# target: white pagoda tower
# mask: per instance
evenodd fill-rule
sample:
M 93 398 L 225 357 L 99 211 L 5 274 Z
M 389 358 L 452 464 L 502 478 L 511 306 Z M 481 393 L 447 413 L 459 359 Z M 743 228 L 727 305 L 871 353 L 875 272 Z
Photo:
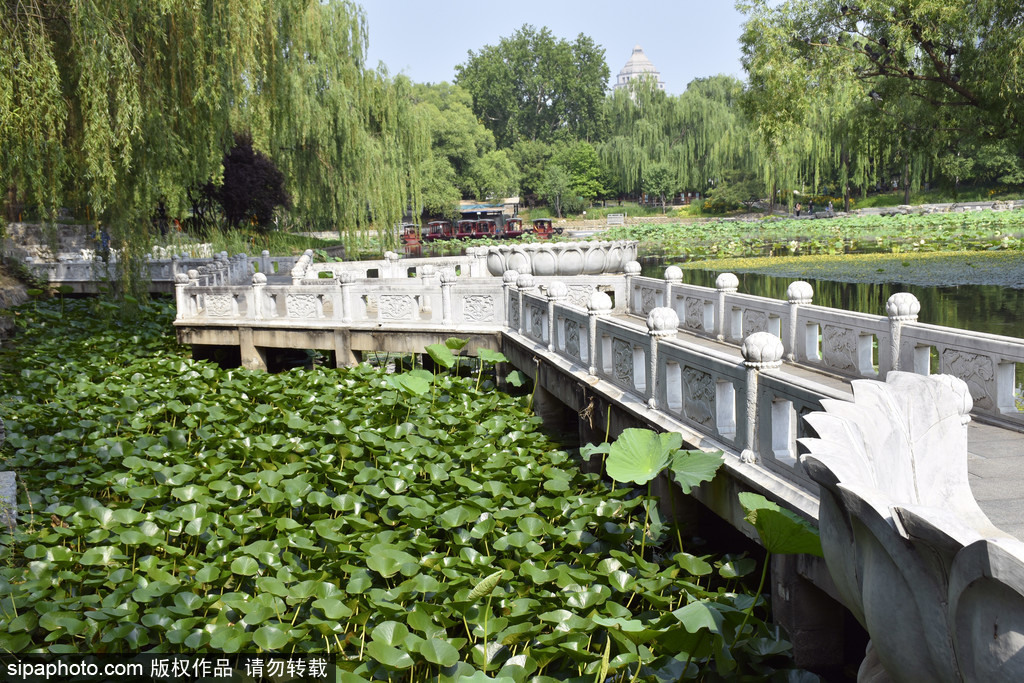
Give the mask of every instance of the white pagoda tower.
M 659 89 L 664 90 L 664 83 L 661 79 L 660 73 L 644 53 L 640 45 L 636 45 L 633 49 L 632 55 L 618 74 L 614 87 L 617 89 L 627 87 L 630 82 L 641 78 L 651 78 L 656 82 Z

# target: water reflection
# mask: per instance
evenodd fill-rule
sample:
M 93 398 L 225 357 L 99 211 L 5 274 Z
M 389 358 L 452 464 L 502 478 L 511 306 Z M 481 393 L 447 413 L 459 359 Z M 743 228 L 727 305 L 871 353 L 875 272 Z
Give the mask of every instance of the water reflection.
M 1024 289 L 1016 289 L 995 285 L 971 285 L 931 287 L 893 283 L 855 283 L 808 279 L 814 290 L 813 304 L 841 309 L 885 316 L 885 303 L 892 294 L 905 291 L 914 294 L 921 303 L 920 322 L 1001 335 L 1024 338 Z M 735 273 L 740 281 L 739 292 L 786 300 L 786 289 L 795 278 L 751 273 Z M 683 269 L 683 282 L 714 288 L 719 271 L 691 270 Z M 659 260 L 649 259 L 643 264 L 643 276 L 663 277 L 665 264 Z

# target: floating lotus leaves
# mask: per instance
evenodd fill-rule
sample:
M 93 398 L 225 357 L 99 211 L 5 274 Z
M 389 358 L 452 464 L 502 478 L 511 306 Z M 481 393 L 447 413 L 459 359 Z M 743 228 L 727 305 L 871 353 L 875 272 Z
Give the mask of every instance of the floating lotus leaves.
M 172 335 L 173 307 L 162 306 L 161 318 L 143 343 L 102 328 L 86 302 L 70 301 L 67 309 L 84 314 L 81 327 L 58 332 L 56 320 L 27 327 L 23 346 L 0 349 L 0 381 L 11 390 L 0 398 L 10 436 L 9 465 L 23 471 L 40 523 L 20 531 L 25 561 L 0 563 L 0 649 L 80 652 L 101 644 L 105 651 L 129 653 L 161 647 L 183 652 L 202 651 L 349 652 L 340 680 L 409 678 L 441 681 L 467 680 L 547 683 L 579 677 L 633 676 L 642 663 L 641 678 L 684 670 L 674 657 L 693 652 L 689 673 L 707 671 L 709 677 L 766 677 L 774 669 L 774 635 L 756 616 L 740 638 L 731 629 L 691 636 L 671 611 L 704 598 L 732 613 L 752 600 L 719 593 L 724 579 L 706 569 L 711 560 L 675 554 L 667 543 L 643 553 L 634 545 L 649 499 L 580 472 L 570 456 L 543 437 L 524 397 L 510 397 L 466 378 L 417 370 L 395 375 L 372 367 L 299 369 L 277 375 L 218 367 L 182 357 Z M 641 444 L 660 454 L 650 470 L 672 469 L 680 447 L 673 435 L 657 436 Z M 73 604 L 60 595 L 58 582 L 79 588 Z M 478 370 L 503 358 L 478 350 Z M 442 345 L 442 360 L 458 361 L 448 346 Z M 28 401 L 10 398 L 32 395 L 54 400 Z

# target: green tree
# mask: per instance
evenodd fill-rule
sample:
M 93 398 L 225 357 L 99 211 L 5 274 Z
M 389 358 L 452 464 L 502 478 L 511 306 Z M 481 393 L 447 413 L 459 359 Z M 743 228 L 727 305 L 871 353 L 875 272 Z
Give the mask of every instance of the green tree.
M 514 196 L 518 190 L 518 171 L 507 150 L 494 150 L 476 160 L 473 169 L 474 196 L 479 200 L 499 202 L 504 198 Z
M 564 199 L 571 196 L 572 176 L 567 170 L 557 164 L 551 163 L 546 166 L 540 190 L 541 197 L 554 207 L 557 217 L 561 218 Z
M 649 80 L 632 83 L 629 88 L 616 90 L 606 101 L 605 113 L 609 135 L 599 146 L 599 155 L 612 180 L 612 191 L 620 195 L 635 195 L 642 191 L 647 167 L 660 164 L 667 165 L 674 172 L 673 191 L 684 189 L 703 191 L 709 180 L 733 169 L 753 170 L 757 167 L 758 151 L 750 128 L 740 107 L 741 81 L 727 76 L 716 76 L 711 78 L 693 80 L 683 94 L 677 97 L 668 96 Z
M 458 215 L 458 200 L 464 198 L 486 199 L 514 195 L 518 188 L 518 170 L 504 150 L 496 150 L 493 134 L 480 123 L 472 111 L 472 100 L 467 92 L 458 85 L 442 84 L 416 84 L 413 89 L 414 106 L 418 117 L 429 132 L 431 143 L 431 162 L 423 167 L 424 207 L 431 213 L 452 217 Z
M 456 82 L 472 94 L 474 112 L 494 134 L 499 147 L 510 147 L 520 140 L 551 141 L 566 133 L 584 139 L 594 138 L 601 133 L 601 110 L 609 74 L 603 49 L 582 33 L 572 42 L 555 38 L 546 27 L 538 31 L 533 26 L 524 25 L 510 37 L 501 38 L 497 45 L 484 47 L 477 52 L 470 51 L 466 62 L 456 67 Z
M 128 254 L 147 248 L 141 236 L 158 197 L 165 194 L 170 210 L 184 206 L 186 189 L 220 176 L 222 156 L 232 145 L 232 130 L 251 130 L 255 146 L 271 153 L 284 173 L 296 208 L 309 220 L 354 233 L 374 222 L 396 222 L 410 199 L 417 200 L 416 169 L 428 147 L 422 130 L 412 124 L 407 84 L 364 69 L 365 27 L 361 9 L 346 0 L 290 0 L 202 3 L 179 0 L 156 2 L 34 0 L 5 3 L 0 21 L 0 178 L 51 217 L 60 205 L 86 207 L 109 226 Z
M 653 163 L 646 166 L 643 173 L 643 191 L 648 194 L 659 198 L 664 212 L 667 197 L 671 197 L 678 189 L 678 182 L 677 173 L 666 163 Z
M 532 207 L 542 192 L 544 173 L 548 162 L 555 150 L 547 143 L 537 140 L 519 140 L 511 149 L 512 158 L 518 169 L 520 181 L 520 189 L 524 203 Z
M 559 146 L 551 158 L 551 163 L 557 164 L 569 173 L 571 179 L 569 188 L 572 195 L 579 197 L 586 201 L 592 202 L 596 198 L 604 196 L 607 192 L 604 182 L 605 178 L 605 173 L 595 148 L 590 143 L 583 141 L 576 141 Z

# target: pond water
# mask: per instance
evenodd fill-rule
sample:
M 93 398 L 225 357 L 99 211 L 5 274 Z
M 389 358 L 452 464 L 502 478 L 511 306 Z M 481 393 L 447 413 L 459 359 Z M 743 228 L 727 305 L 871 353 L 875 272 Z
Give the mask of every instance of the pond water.
M 1024 289 L 1006 287 L 998 285 L 923 286 L 897 283 L 857 283 L 826 280 L 806 279 L 814 288 L 813 304 L 878 315 L 885 315 L 885 303 L 892 294 L 905 291 L 914 294 L 921 303 L 920 322 L 1001 335 L 1024 338 Z M 797 278 L 776 276 L 754 273 L 736 273 L 739 280 L 739 292 L 786 300 L 786 289 Z M 683 279 L 685 283 L 714 288 L 719 271 L 683 269 Z M 644 259 L 642 275 L 662 278 L 667 263 L 661 259 Z

